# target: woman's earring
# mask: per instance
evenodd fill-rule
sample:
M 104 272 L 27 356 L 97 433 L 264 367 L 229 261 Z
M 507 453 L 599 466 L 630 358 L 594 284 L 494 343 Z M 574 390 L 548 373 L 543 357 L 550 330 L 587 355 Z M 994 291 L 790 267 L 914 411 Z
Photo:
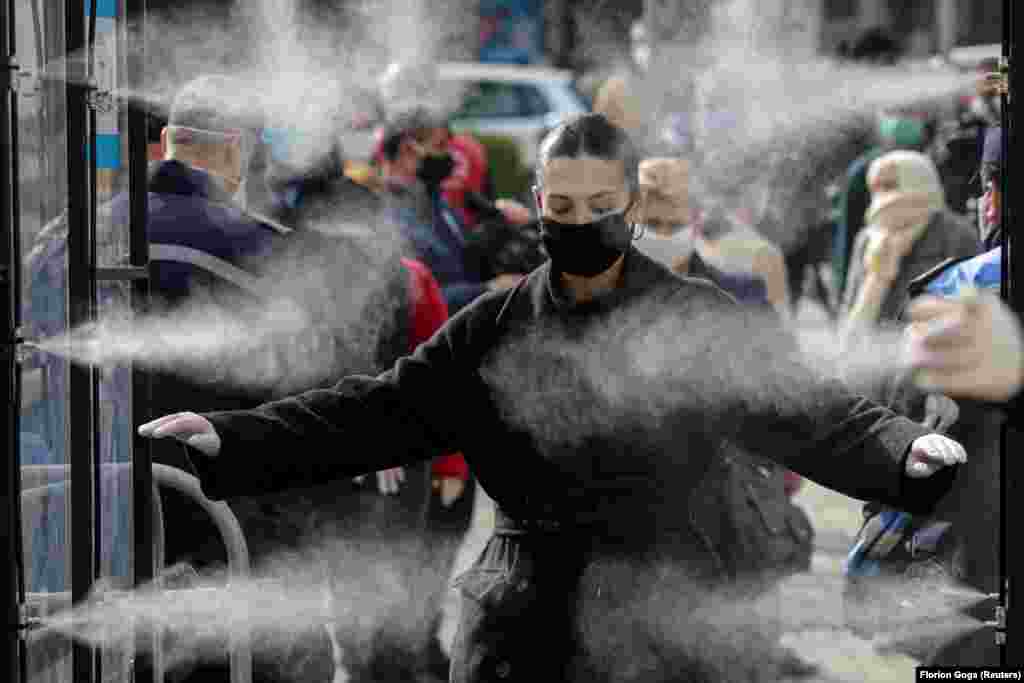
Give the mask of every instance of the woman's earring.
M 640 223 L 633 223 L 632 226 L 632 239 L 635 241 L 643 238 L 646 233 L 646 224 Z

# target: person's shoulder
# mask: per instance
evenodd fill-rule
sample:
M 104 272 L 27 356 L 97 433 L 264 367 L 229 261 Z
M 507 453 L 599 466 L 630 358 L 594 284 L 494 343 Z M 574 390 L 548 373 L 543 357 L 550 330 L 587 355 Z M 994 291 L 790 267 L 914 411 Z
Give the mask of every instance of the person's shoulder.
M 734 296 L 710 279 L 687 275 L 673 274 L 675 280 L 670 287 L 670 295 L 673 301 L 700 308 L 727 309 L 737 306 L 737 301 Z
M 645 292 L 660 293 L 669 297 L 714 297 L 716 291 L 726 294 L 710 279 L 708 264 L 701 259 L 697 273 L 691 274 L 678 273 L 656 260 L 649 257 L 637 248 L 630 252 L 627 268 L 630 279 Z
M 966 239 L 978 245 L 979 251 L 981 247 L 978 232 L 971 220 L 966 216 L 961 215 L 949 210 L 944 210 L 939 214 L 952 226 L 954 226 L 955 234 L 962 239 Z
M 411 280 L 418 285 L 425 285 L 436 281 L 432 271 L 424 263 L 417 259 L 403 256 L 400 260 L 401 265 L 408 274 Z
M 223 258 L 233 259 L 232 255 L 242 254 L 269 249 L 282 242 L 289 234 L 284 226 L 271 224 L 271 219 L 249 215 L 238 206 L 203 201 L 203 206 L 195 206 L 190 209 L 177 206 L 176 197 L 172 197 L 160 211 L 151 214 L 149 224 L 150 242 L 172 244 L 195 249 Z M 189 202 L 195 198 L 182 197 L 182 201 Z
M 466 133 L 460 133 L 453 136 L 450 141 L 452 145 L 471 152 L 482 157 L 486 157 L 487 149 L 485 145 L 478 139 L 474 136 Z

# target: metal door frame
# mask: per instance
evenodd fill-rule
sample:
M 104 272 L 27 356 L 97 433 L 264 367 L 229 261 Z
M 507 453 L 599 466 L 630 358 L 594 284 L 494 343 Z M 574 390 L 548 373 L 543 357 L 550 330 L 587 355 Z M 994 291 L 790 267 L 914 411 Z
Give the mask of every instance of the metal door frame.
M 95 32 L 96 0 L 91 0 L 89 20 L 86 25 L 86 0 L 64 0 L 64 54 L 78 57 L 65 60 L 68 71 L 63 87 L 66 106 L 68 253 L 68 281 L 69 325 L 73 327 L 95 318 L 97 282 L 129 280 L 135 305 L 149 301 L 148 267 L 146 165 L 146 110 L 133 106 L 126 115 L 129 157 L 128 170 L 130 199 L 129 258 L 127 267 L 98 268 L 96 262 L 96 190 L 95 103 L 114 94 L 99 92 L 92 78 L 91 53 Z M 0 1 L 0 54 L 6 55 L 7 66 L 0 77 L 0 290 L 0 312 L 5 330 L 0 346 L 0 378 L 5 390 L 6 408 L 0 431 L 7 456 L 0 478 L 1 513 L 6 521 L 0 550 L 10 558 L 0 570 L 0 600 L 7 624 L 3 653 L 0 657 L 0 676 L 19 683 L 25 674 L 24 630 L 30 627 L 26 614 L 21 539 L 19 443 L 20 370 L 17 360 L 20 332 L 21 276 L 20 219 L 18 203 L 17 85 L 22 76 L 42 80 L 42 74 L 20 71 L 15 52 L 15 0 Z M 98 575 L 99 494 L 98 459 L 98 381 L 94 368 L 72 365 L 69 372 L 68 444 L 71 467 L 71 540 L 72 598 L 77 601 L 86 597 Z M 134 435 L 132 444 L 133 582 L 139 586 L 154 578 L 152 466 L 149 441 Z M 100 679 L 98 651 L 77 643 L 72 650 L 72 676 L 75 683 L 94 683 Z M 149 374 L 132 368 L 132 422 L 148 419 L 151 391 Z M 141 40 L 124 49 L 121 71 L 130 83 L 143 82 L 144 45 Z M 156 675 L 149 656 L 136 657 L 134 677 L 137 681 L 156 681 Z M 146 0 L 124 0 L 125 13 L 134 20 L 145 21 Z M 139 633 L 139 652 L 151 652 L 152 634 Z

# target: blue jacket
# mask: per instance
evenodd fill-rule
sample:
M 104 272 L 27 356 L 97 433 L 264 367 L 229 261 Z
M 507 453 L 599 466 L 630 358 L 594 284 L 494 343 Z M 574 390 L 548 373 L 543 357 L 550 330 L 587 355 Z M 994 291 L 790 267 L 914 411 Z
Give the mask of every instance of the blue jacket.
M 426 213 L 418 210 L 413 201 L 412 190 L 395 189 L 389 198 L 388 214 L 397 224 L 403 238 L 408 244 L 410 255 L 426 265 L 438 281 L 451 315 L 487 291 L 487 285 L 475 274 L 470 272 L 466 260 L 466 244 L 463 226 L 448 204 L 440 197 L 435 195 L 430 197 L 430 217 L 428 222 Z
M 152 292 L 169 302 L 178 301 L 186 296 L 196 280 L 213 280 L 259 296 L 267 293 L 256 280 L 260 264 L 282 245 L 284 236 L 266 224 L 244 213 L 207 173 L 172 160 L 156 163 L 151 170 L 149 181 L 149 218 L 147 228 L 150 251 Z M 120 194 L 110 205 L 113 224 L 127 227 L 130 208 L 128 194 Z

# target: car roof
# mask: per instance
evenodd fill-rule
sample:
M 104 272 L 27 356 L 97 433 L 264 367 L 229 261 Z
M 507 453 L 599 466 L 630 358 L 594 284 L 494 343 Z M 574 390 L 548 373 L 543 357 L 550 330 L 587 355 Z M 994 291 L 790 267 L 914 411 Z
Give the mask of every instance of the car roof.
M 484 80 L 513 82 L 518 81 L 553 81 L 570 82 L 574 79 L 571 71 L 546 67 L 538 67 L 507 64 L 497 64 L 466 62 L 445 62 L 438 65 L 441 80 Z
M 949 51 L 947 58 L 949 62 L 961 68 L 974 69 L 986 58 L 994 58 L 999 59 L 1002 55 L 1002 44 L 989 44 L 960 47 L 955 48 Z

